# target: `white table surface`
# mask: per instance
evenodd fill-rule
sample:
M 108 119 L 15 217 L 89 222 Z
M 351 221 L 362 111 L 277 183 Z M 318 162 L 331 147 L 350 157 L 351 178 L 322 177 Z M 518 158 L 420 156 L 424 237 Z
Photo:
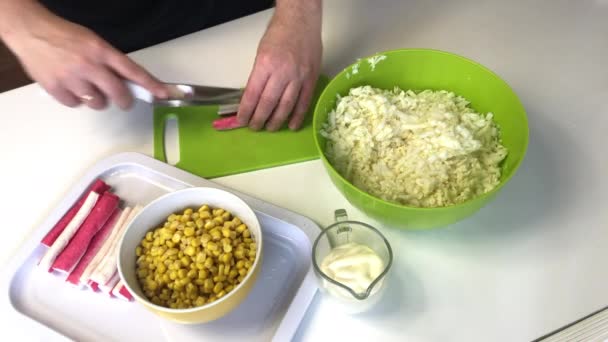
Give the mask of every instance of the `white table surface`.
M 337 312 L 317 296 L 296 335 L 296 340 L 317 341 L 341 338 L 345 340 L 446 341 L 529 341 L 608 304 L 608 216 L 606 196 L 608 192 L 607 132 L 608 126 L 608 0 L 480 1 L 405 0 L 401 1 L 326 0 L 324 22 L 324 73 L 334 74 L 354 60 L 387 49 L 417 47 L 442 49 L 469 57 L 489 67 L 503 77 L 519 95 L 530 117 L 530 144 L 527 157 L 520 170 L 496 200 L 472 218 L 448 228 L 423 232 L 398 231 L 381 227 L 391 241 L 396 257 L 389 297 L 372 312 L 354 317 Z M 23 241 L 85 170 L 103 157 L 128 150 L 152 155 L 152 116 L 150 107 L 141 104 L 128 113 L 113 109 L 98 113 L 85 109 L 67 109 L 40 95 L 37 84 L 0 94 L 0 108 L 3 122 L 0 126 L 0 201 L 3 207 L 1 224 L 4 249 L 0 249 L 0 265 L 5 265 Z M 133 57 L 164 80 L 231 86 L 244 86 L 254 57 L 257 44 L 271 13 L 267 11 L 134 53 Z M 368 221 L 333 188 L 319 161 L 314 161 L 218 179 L 221 183 L 309 216 L 323 225 L 331 222 L 334 208 L 347 208 L 351 217 Z M 23 318 L 11 314 L 10 308 L 0 308 L 3 333 L 15 340 L 48 340 L 40 331 L 25 327 Z

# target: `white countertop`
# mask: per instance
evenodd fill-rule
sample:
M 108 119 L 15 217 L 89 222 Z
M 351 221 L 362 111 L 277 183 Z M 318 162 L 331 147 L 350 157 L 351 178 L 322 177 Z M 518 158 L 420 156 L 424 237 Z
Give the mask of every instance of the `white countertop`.
M 331 337 L 352 340 L 447 341 L 529 341 L 608 304 L 608 212 L 606 208 L 608 165 L 606 132 L 608 128 L 608 0 L 481 1 L 477 0 L 440 1 L 436 0 L 378 1 L 326 0 L 324 22 L 324 72 L 332 75 L 359 57 L 394 48 L 421 47 L 451 51 L 473 59 L 494 70 L 515 89 L 527 109 L 530 125 L 530 144 L 526 160 L 517 174 L 494 202 L 468 220 L 448 228 L 423 232 L 398 231 L 384 228 L 397 257 L 388 299 L 369 314 L 351 317 L 335 311 L 317 296 L 296 336 L 296 340 L 311 341 L 327 340 Z M 80 175 L 101 158 L 126 150 L 152 155 L 152 117 L 150 108 L 142 104 L 127 113 L 112 109 L 98 113 L 85 109 L 67 109 L 40 95 L 36 84 L 0 94 L 3 123 L 0 127 L 2 231 L 4 249 L 0 249 L 0 266 L 5 265 L 11 256 Z M 267 11 L 134 53 L 133 57 L 164 80 L 231 86 L 245 85 L 256 47 L 271 12 Z M 218 179 L 221 183 L 308 216 L 322 224 L 331 223 L 334 208 L 347 208 L 352 218 L 366 220 L 344 200 L 326 177 L 319 160 Z M 24 319 L 11 314 L 9 308 L 0 308 L 4 333 L 16 340 L 47 340 L 36 331 L 24 328 Z

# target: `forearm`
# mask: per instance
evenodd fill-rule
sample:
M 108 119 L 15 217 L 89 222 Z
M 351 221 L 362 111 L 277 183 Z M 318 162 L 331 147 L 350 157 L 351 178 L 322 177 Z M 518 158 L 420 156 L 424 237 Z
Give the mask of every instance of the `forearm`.
M 310 30 L 312 29 L 321 31 L 322 14 L 322 0 L 277 0 L 275 14 L 272 19 L 273 22 L 280 24 L 295 24 L 305 29 Z

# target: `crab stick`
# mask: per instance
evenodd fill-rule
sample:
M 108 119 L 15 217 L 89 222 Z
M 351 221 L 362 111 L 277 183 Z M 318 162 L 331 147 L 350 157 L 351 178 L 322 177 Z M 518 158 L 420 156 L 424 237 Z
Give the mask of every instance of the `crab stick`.
M 48 247 L 52 246 L 56 240 L 64 230 L 68 224 L 72 221 L 75 216 L 84 203 L 87 196 L 83 195 L 77 201 L 64 215 L 55 225 L 45 236 L 41 241 L 42 244 Z M 110 188 L 106 183 L 99 179 L 97 179 L 92 186 L 88 189 L 87 195 L 92 192 L 94 192 L 100 195 L 106 191 L 110 189 Z
M 82 257 L 86 252 L 93 238 L 109 218 L 118 206 L 120 199 L 116 195 L 106 191 L 97 202 L 92 210 L 68 244 L 57 257 L 53 264 L 52 268 L 57 271 L 69 273 L 74 269 Z
M 240 124 L 237 119 L 237 115 L 232 115 L 234 116 L 230 116 L 218 119 L 213 121 L 212 125 L 215 130 L 229 130 L 244 127 L 244 125 Z
M 46 252 L 40 261 L 39 266 L 46 270 L 51 271 L 53 263 L 57 257 L 63 250 L 80 227 L 93 208 L 98 199 L 99 195 L 95 192 L 91 191 L 76 214 Z
M 75 268 L 70 273 L 66 280 L 73 285 L 80 285 L 80 278 L 87 267 L 100 250 L 112 231 L 116 226 L 117 221 L 122 211 L 120 208 L 116 208 L 100 230 L 95 235 L 91 241 L 85 253 L 80 260 Z
M 121 227 L 119 228 L 120 232 L 117 238 L 112 241 L 112 244 L 103 259 L 92 274 L 89 279 L 100 284 L 106 284 L 114 275 L 117 271 L 117 258 L 119 247 L 119 241 L 129 224 L 142 208 L 141 206 L 137 206 L 132 209 L 130 214 Z
M 79 284 L 89 284 L 89 278 L 103 259 L 107 253 L 111 245 L 113 240 L 117 238 L 120 233 L 120 229 L 125 221 L 131 213 L 131 207 L 126 207 L 122 212 L 119 217 L 115 225 L 110 234 L 94 257 L 89 264 L 82 273 L 79 280 Z

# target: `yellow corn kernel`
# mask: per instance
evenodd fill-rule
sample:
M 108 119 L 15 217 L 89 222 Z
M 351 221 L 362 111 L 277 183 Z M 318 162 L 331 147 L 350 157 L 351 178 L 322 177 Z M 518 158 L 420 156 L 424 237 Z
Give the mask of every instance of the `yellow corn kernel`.
M 223 248 L 224 252 L 229 253 L 233 250 L 232 246 L 229 244 L 224 244 Z
M 226 292 L 225 290 L 221 290 L 217 295 L 217 298 L 222 298 L 225 294 L 226 296 Z
M 186 267 L 190 266 L 191 262 L 191 259 L 185 256 L 181 258 L 180 261 L 183 266 Z
M 230 236 L 230 232 L 231 232 L 229 228 L 225 227 L 221 229 L 221 232 L 224 238 L 229 238 Z
M 224 219 L 220 216 L 216 216 L 213 220 L 216 224 L 217 225 L 218 225 L 222 226 L 224 222 Z
M 171 248 L 175 247 L 175 243 L 171 240 L 167 240 L 166 242 L 166 246 L 170 248 Z
M 206 279 L 208 276 L 208 271 L 203 269 L 198 271 L 198 278 L 202 280 Z
M 213 216 L 221 216 L 225 211 L 223 209 L 219 208 L 212 210 Z
M 227 293 L 231 292 L 234 288 L 234 285 L 230 285 L 226 287 L 225 286 L 224 291 Z
M 192 228 L 196 227 L 196 225 L 194 221 L 188 221 L 187 223 L 186 221 L 185 227 L 188 228 L 188 227 Z
M 223 288 L 223 283 L 219 282 L 220 283 L 216 283 L 213 289 L 213 292 L 217 295 Z
M 175 220 L 176 220 L 177 216 L 175 214 L 171 214 L 167 219 L 167 221 L 171 222 Z
M 244 249 L 240 249 L 236 248 L 238 249 L 234 252 L 234 257 L 239 260 L 244 258 L 245 254 Z
M 242 234 L 244 238 L 249 238 L 251 237 L 251 233 L 250 233 L 249 229 L 245 229 Z
M 172 242 L 177 243 L 179 243 L 180 242 L 182 237 L 181 233 L 177 232 L 173 235 L 172 240 Z
M 213 268 L 214 263 L 212 258 L 207 258 L 204 263 L 205 267 L 209 268 L 209 270 L 212 266 Z
M 198 238 L 194 238 L 190 241 L 190 245 L 196 248 L 200 246 L 202 245 L 200 244 L 202 244 L 200 239 Z
M 238 226 L 242 224 L 242 222 L 238 217 L 234 217 L 232 221 L 232 223 L 236 226 Z
M 153 241 L 153 232 L 150 232 L 146 233 L 145 239 L 148 241 L 151 241 L 149 242 Z
M 219 249 L 219 245 L 218 247 L 217 243 L 213 242 L 208 242 L 206 248 L 211 251 L 215 251 Z
M 184 250 L 184 254 L 190 256 L 194 256 L 196 253 L 196 249 L 192 246 L 187 246 Z
M 177 272 L 177 278 L 180 279 L 187 277 L 187 270 L 185 269 L 179 269 Z
M 232 279 L 236 278 L 239 274 L 239 273 L 236 269 L 232 269 L 228 275 L 228 279 L 234 280 Z
M 184 230 L 184 235 L 188 237 L 194 236 L 195 232 L 195 229 L 192 227 L 186 227 Z
M 226 265 L 224 268 L 224 270 L 223 275 L 227 276 L 227 274 L 228 276 L 231 269 L 231 266 L 230 265 Z
M 190 215 L 188 214 L 184 214 L 183 216 L 182 214 L 180 221 L 183 223 L 185 223 L 189 221 L 190 219 Z
M 212 237 L 208 234 L 206 233 L 202 235 L 200 239 L 203 246 L 206 246 L 209 241 L 211 241 Z
M 225 221 L 231 220 L 231 213 L 229 212 L 224 212 L 221 216 L 221 218 Z
M 224 253 L 221 257 L 221 261 L 227 264 L 231 263 L 230 262 L 233 258 L 233 256 L 231 252 L 226 252 L 228 253 Z
M 195 224 L 197 228 L 203 228 L 204 226 L 204 222 L 202 218 L 198 218 L 197 220 L 196 218 Z
M 209 230 L 215 227 L 216 226 L 216 222 L 211 220 L 206 223 L 205 222 L 204 228 L 208 230 Z
M 205 294 L 206 293 L 208 293 L 212 292 L 215 285 L 212 280 L 213 279 L 206 279 L 203 285 Z
M 235 229 L 237 233 L 242 234 L 247 228 L 248 227 L 244 224 L 241 224 Z
M 222 236 L 222 235 L 220 231 L 215 229 L 210 231 L 210 234 L 212 238 L 212 240 L 217 241 L 221 240 Z
M 156 281 L 152 280 L 147 280 L 145 284 L 148 290 L 155 291 L 158 287 L 158 285 Z
M 191 279 L 194 279 L 198 277 L 198 272 L 195 270 L 191 270 L 187 273 L 187 277 Z
M 210 212 L 208 211 L 203 211 L 199 212 L 199 218 L 204 219 L 202 220 L 206 219 L 210 219 L 212 217 Z
M 209 211 L 210 209 L 208 205 L 204 205 L 202 206 L 197 210 L 200 212 L 205 211 Z
M 223 225 L 223 227 L 229 229 L 229 230 L 233 230 L 236 226 L 235 225 L 232 221 L 225 221 Z
M 191 215 L 193 212 L 194 211 L 190 208 L 188 208 L 184 210 L 183 214 L 186 215 Z
M 239 276 L 238 278 L 238 282 L 241 283 L 243 281 L 245 276 Z
M 206 302 L 206 301 L 204 297 L 199 297 L 201 296 L 197 297 L 194 303 L 197 306 L 202 306 L 207 303 Z

